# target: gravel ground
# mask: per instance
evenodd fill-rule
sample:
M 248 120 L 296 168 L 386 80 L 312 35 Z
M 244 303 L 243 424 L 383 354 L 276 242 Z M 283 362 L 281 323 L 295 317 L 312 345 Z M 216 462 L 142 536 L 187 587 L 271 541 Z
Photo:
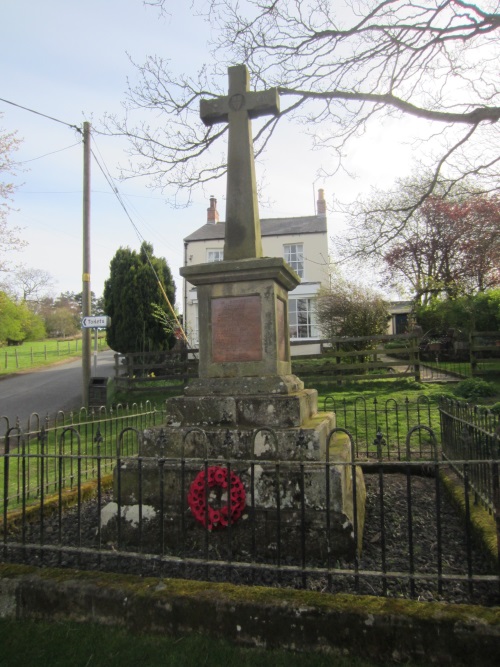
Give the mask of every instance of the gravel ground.
M 500 583 L 498 572 L 478 545 L 471 541 L 468 545 L 464 522 L 442 492 L 440 505 L 441 539 L 437 540 L 438 528 L 436 517 L 436 480 L 430 477 L 411 476 L 413 550 L 413 568 L 410 559 L 410 543 L 408 537 L 408 499 L 407 476 L 398 473 L 383 475 L 383 494 L 384 532 L 381 523 L 381 498 L 379 476 L 375 474 L 365 475 L 367 490 L 366 516 L 362 554 L 358 561 L 359 577 L 353 574 L 354 563 L 335 562 L 332 574 L 312 571 L 315 566 L 324 567 L 325 563 L 311 563 L 311 571 L 302 572 L 297 566 L 299 559 L 289 554 L 282 557 L 283 570 L 258 564 L 234 567 L 226 563 L 216 564 L 217 547 L 207 543 L 207 552 L 211 562 L 202 562 L 204 552 L 189 547 L 183 552 L 192 562 L 162 558 L 158 555 L 130 553 L 118 553 L 116 542 L 101 543 L 101 551 L 95 552 L 98 541 L 98 508 L 96 500 L 86 501 L 81 507 L 65 510 L 60 523 L 57 514 L 44 518 L 44 549 L 40 549 L 40 525 L 33 523 L 25 525 L 24 548 L 15 546 L 4 547 L 4 560 L 40 565 L 98 569 L 144 576 L 187 577 L 256 585 L 306 587 L 315 590 L 409 597 L 430 601 L 471 602 L 492 605 L 500 605 Z M 23 531 L 19 528 L 8 538 L 20 544 Z M 442 585 L 438 585 L 438 565 L 441 561 Z M 70 548 L 80 544 L 85 549 L 78 553 Z M 103 496 L 103 505 L 112 500 L 111 494 Z M 487 581 L 478 580 L 482 575 L 489 575 L 494 579 Z M 50 545 L 63 544 L 62 549 L 53 550 Z M 412 591 L 411 573 L 415 575 Z M 193 530 L 200 534 L 200 527 Z

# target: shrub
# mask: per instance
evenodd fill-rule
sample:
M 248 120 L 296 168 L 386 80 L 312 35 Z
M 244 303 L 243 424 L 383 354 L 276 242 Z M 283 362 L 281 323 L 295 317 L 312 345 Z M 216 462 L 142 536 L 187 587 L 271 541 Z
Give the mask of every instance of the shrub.
M 491 383 L 480 379 L 470 378 L 457 384 L 453 391 L 454 394 L 462 398 L 476 400 L 474 399 L 485 397 L 494 396 L 496 392 L 494 385 Z

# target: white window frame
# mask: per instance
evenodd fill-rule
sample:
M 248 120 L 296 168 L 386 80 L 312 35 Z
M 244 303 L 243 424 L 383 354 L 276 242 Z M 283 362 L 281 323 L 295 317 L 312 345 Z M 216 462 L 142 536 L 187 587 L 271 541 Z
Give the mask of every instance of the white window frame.
M 289 321 L 290 337 L 292 340 L 315 339 L 319 338 L 319 331 L 316 320 L 315 297 L 305 296 L 303 297 L 289 297 Z
M 283 255 L 285 260 L 294 271 L 298 274 L 300 278 L 304 278 L 304 254 L 303 243 L 292 243 L 290 244 L 284 244 L 283 249 Z
M 220 249 L 207 249 L 206 253 L 207 263 L 211 263 L 221 261 L 223 261 L 223 248 L 218 248 Z
M 190 318 L 188 336 L 190 343 L 191 347 L 198 347 L 199 343 L 199 318 L 198 301 L 193 301 L 190 311 Z

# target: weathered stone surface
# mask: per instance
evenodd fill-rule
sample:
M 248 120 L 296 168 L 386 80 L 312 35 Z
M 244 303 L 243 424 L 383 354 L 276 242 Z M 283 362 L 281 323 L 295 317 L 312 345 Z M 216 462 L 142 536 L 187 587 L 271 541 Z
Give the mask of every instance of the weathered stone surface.
M 304 383 L 296 376 L 292 374 L 286 375 L 278 375 L 255 377 L 250 377 L 198 378 L 193 380 L 185 387 L 184 396 L 205 396 L 218 395 L 223 396 L 262 395 L 287 394 L 295 393 L 304 389 Z
M 148 429 L 143 432 L 140 454 L 145 457 L 180 458 L 245 459 L 294 461 L 307 460 L 325 460 L 327 436 L 336 423 L 333 413 L 318 413 L 299 427 L 271 429 L 267 427 L 251 428 L 229 426 L 211 427 L 181 426 L 176 428 Z
M 339 655 L 363 658 L 385 664 L 415 660 L 423 664 L 495 667 L 500 663 L 500 609 L 476 605 L 452 604 L 356 595 L 335 595 L 314 591 L 306 591 L 190 581 L 168 578 L 147 578 L 138 576 L 56 569 L 39 569 L 29 566 L 0 565 L 0 617 L 15 620 L 44 620 L 52 622 L 85 622 L 128 629 L 133 632 L 156 633 L 178 637 L 204 634 L 240 645 L 329 654 L 333 665 Z
M 229 123 L 228 155 L 228 173 L 227 180 L 225 258 L 230 259 L 260 257 L 262 253 L 261 237 L 256 184 L 251 119 L 270 114 L 277 115 L 279 111 L 279 96 L 276 88 L 263 91 L 249 91 L 249 74 L 245 65 L 236 65 L 228 68 L 229 88 L 228 95 L 200 102 L 200 116 L 206 125 L 223 122 Z
M 209 426 L 215 426 L 224 427 L 235 426 L 237 422 L 237 415 L 236 402 L 234 398 L 227 396 L 213 396 L 207 395 L 196 397 L 174 397 L 168 400 L 167 405 L 167 425 L 172 427 L 187 426 L 198 426 L 202 428 Z
M 240 521 L 232 527 L 232 542 L 236 554 L 249 552 L 251 541 L 257 539 L 259 557 L 272 560 L 276 552 L 276 534 L 281 534 L 280 548 L 296 553 L 298 546 L 306 540 L 309 554 L 317 558 L 331 557 L 351 559 L 361 551 L 366 491 L 361 470 L 351 464 L 350 440 L 341 437 L 333 441 L 329 449 L 331 466 L 325 467 L 326 441 L 334 422 L 333 415 L 324 414 L 311 428 L 251 431 L 208 429 L 172 429 L 169 438 L 167 429 L 160 434 L 157 429 L 146 431 L 140 461 L 134 458 L 124 458 L 115 470 L 115 496 L 125 508 L 142 504 L 148 508 L 163 509 L 161 515 L 168 526 L 167 546 L 175 552 L 180 537 L 186 547 L 186 530 L 189 535 L 189 545 L 194 549 L 203 547 L 203 531 L 190 513 L 187 498 L 190 485 L 205 466 L 204 459 L 216 462 L 219 457 L 223 466 L 230 460 L 232 469 L 240 478 L 252 503 Z M 160 529 L 152 527 L 150 521 L 146 531 L 140 532 L 144 541 L 146 533 L 151 536 L 153 549 Z M 129 518 L 124 517 L 124 529 L 134 544 Z M 214 534 L 211 540 L 224 542 L 225 537 Z
M 230 287 L 239 282 L 252 282 L 271 279 L 288 292 L 294 289 L 300 282 L 300 278 L 292 268 L 287 264 L 283 258 L 267 257 L 262 257 L 257 259 L 227 260 L 180 267 L 180 274 L 194 286 L 213 285 L 226 285 Z
M 244 427 L 249 426 L 253 427 L 288 428 L 298 427 L 317 413 L 317 390 L 302 390 L 294 395 L 286 396 L 248 397 L 242 398 L 238 397 L 236 401 L 237 417 L 237 423 Z
M 197 286 L 199 325 L 201 334 L 199 344 L 199 378 L 256 378 L 291 375 L 290 342 L 283 332 L 288 331 L 288 291 L 299 285 L 300 279 L 282 258 L 261 258 L 219 262 L 183 267 L 180 272 L 189 282 Z
M 214 426 L 227 428 L 237 426 L 241 428 L 289 428 L 298 427 L 317 413 L 317 390 L 303 390 L 292 395 L 257 395 L 228 397 L 210 396 L 196 397 L 188 396 L 171 398 L 167 402 L 167 425 L 176 427 L 197 426 L 204 428 Z

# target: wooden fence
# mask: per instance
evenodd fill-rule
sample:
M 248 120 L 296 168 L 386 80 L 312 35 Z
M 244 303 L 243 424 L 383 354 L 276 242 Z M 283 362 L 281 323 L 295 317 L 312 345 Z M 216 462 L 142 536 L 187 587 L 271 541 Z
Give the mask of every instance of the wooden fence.
M 198 378 L 198 370 L 197 349 L 187 349 L 175 350 L 168 351 L 120 354 L 115 354 L 115 384 L 117 389 L 124 389 L 128 391 L 141 390 L 147 387 L 148 391 L 164 390 L 166 384 L 186 383 L 190 378 Z
M 333 381 L 366 379 L 370 377 L 377 379 L 412 377 L 417 381 L 421 381 L 454 377 L 458 379 L 473 376 L 500 375 L 500 332 L 473 332 L 467 341 L 456 341 L 450 336 L 434 341 L 415 334 L 406 334 L 336 338 L 314 342 L 321 345 L 321 355 L 292 357 L 292 371 L 302 379 L 311 378 Z M 184 383 L 198 375 L 197 348 L 162 352 L 115 355 L 115 380 L 117 388 L 129 390 L 162 390 L 167 385 Z M 312 341 L 304 341 L 303 345 L 310 345 Z M 301 342 L 294 341 L 295 348 Z
M 312 376 L 333 379 L 343 378 L 351 380 L 366 379 L 367 375 L 373 375 L 379 378 L 393 378 L 413 376 L 419 382 L 421 378 L 419 354 L 420 338 L 412 334 L 351 337 L 341 337 L 321 341 L 322 354 L 317 364 L 311 364 L 307 359 L 297 359 L 293 361 L 293 372 L 300 377 Z
M 469 360 L 472 376 L 482 376 L 494 374 L 500 374 L 500 332 L 473 332 L 470 334 L 469 353 Z

